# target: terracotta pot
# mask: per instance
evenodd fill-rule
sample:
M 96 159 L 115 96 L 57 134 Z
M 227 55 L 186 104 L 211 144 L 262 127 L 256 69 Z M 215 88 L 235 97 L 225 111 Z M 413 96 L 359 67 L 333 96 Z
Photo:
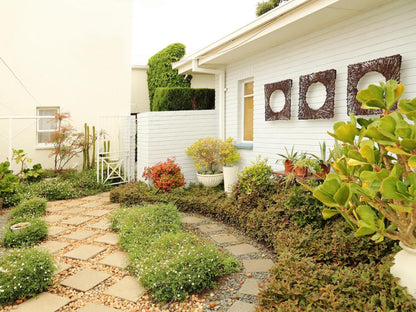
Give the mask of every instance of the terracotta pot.
M 200 183 L 207 187 L 214 187 L 218 185 L 222 182 L 223 178 L 223 173 L 219 173 L 221 174 L 197 174 L 197 178 L 199 183 Z
M 306 167 L 296 167 L 294 168 L 295 174 L 298 177 L 304 177 L 306 176 L 308 172 L 308 168 Z
M 394 265 L 389 269 L 392 275 L 399 278 L 399 284 L 402 286 L 407 288 L 409 294 L 416 298 L 416 250 L 406 246 L 400 242 L 400 245 L 403 249 L 397 253 L 394 258 Z
M 321 173 L 317 172 L 316 174 L 319 178 L 323 179 L 330 171 L 331 167 L 328 163 L 328 165 L 320 164 L 320 166 L 322 170 L 322 172 Z
M 289 160 L 285 160 L 284 164 L 285 170 L 285 172 L 293 172 L 294 170 L 294 168 L 293 161 Z

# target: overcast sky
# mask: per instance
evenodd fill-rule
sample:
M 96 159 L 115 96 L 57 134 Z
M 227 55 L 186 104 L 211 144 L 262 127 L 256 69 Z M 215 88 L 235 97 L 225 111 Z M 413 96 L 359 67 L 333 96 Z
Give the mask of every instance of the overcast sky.
M 132 65 L 146 65 L 150 57 L 170 44 L 178 42 L 183 43 L 186 47 L 186 53 L 190 54 L 199 50 L 223 37 L 254 20 L 256 17 L 255 13 L 257 3 L 261 0 L 134 0 L 133 9 L 133 22 Z

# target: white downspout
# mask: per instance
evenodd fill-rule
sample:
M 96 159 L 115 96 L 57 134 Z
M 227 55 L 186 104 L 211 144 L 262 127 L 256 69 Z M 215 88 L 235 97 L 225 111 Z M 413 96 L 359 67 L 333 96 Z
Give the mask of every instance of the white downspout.
M 225 130 L 225 74 L 225 70 L 213 69 L 204 68 L 199 66 L 197 57 L 192 60 L 192 71 L 196 73 L 202 73 L 213 74 L 218 75 L 219 81 L 219 92 L 218 97 L 219 103 L 219 135 L 220 139 L 225 140 L 226 131 Z

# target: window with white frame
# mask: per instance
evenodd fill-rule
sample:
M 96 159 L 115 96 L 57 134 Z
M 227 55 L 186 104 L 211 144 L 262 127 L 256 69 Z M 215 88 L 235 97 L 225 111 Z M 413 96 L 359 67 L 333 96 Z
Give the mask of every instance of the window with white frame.
M 53 118 L 55 114 L 59 113 L 59 107 L 38 107 L 37 110 L 36 115 L 40 117 L 52 116 L 52 118 L 37 118 L 37 145 L 40 147 L 50 147 L 53 145 L 50 143 L 52 135 L 56 130 L 57 124 L 56 120 Z
M 242 91 L 243 89 L 242 104 L 242 142 L 253 142 L 253 120 L 254 100 L 254 96 L 253 92 L 254 88 L 254 84 L 253 80 L 247 80 L 243 82 L 243 86 Z

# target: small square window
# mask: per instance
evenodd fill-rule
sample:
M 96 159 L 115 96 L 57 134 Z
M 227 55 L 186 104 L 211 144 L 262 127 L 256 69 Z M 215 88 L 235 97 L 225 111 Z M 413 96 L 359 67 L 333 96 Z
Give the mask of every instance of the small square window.
M 37 107 L 37 117 L 51 117 L 49 118 L 37 118 L 37 147 L 52 147 L 54 144 L 50 143 L 52 136 L 52 134 L 56 131 L 57 123 L 54 117 L 59 111 L 59 107 Z

